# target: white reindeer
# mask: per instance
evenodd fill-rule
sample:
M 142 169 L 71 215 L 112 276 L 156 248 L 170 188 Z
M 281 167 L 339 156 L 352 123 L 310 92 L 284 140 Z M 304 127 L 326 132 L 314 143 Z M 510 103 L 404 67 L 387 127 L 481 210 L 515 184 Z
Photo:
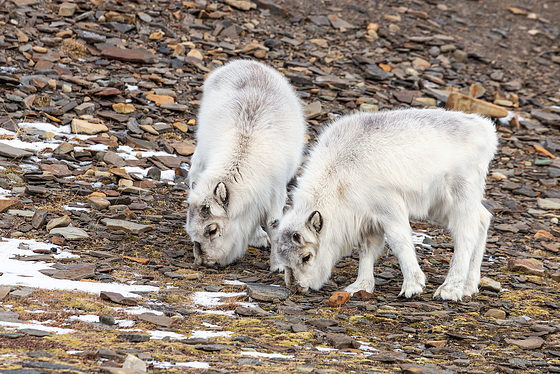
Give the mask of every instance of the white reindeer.
M 191 161 L 189 176 L 190 187 L 186 229 L 194 244 L 195 263 L 210 266 L 216 264 L 227 265 L 239 258 L 246 252 L 249 240 L 253 238 L 263 244 L 264 228 L 272 244 L 276 243 L 276 230 L 286 198 L 286 185 L 295 174 L 299 165 L 305 140 L 305 121 L 300 100 L 286 79 L 276 70 L 256 61 L 236 60 L 217 69 L 209 75 L 204 84 L 201 104 L 198 116 L 196 136 L 197 146 Z M 279 270 L 274 255 L 276 251 L 271 251 L 271 270 Z
M 327 281 L 334 265 L 339 259 L 350 254 L 353 247 L 358 247 L 360 260 L 357 280 L 345 289 L 352 294 L 360 290 L 374 291 L 374 263 L 383 251 L 385 238 L 400 263 L 404 280 L 400 294 L 408 298 L 423 291 L 425 276 L 418 264 L 408 219 L 431 219 L 445 225 L 453 236 L 455 247 L 447 278 L 433 296 L 447 300 L 457 300 L 478 292 L 481 266 L 491 215 L 482 204 L 488 166 L 496 151 L 497 138 L 492 121 L 475 115 L 436 109 L 415 110 L 411 109 L 373 113 L 358 113 L 337 118 L 320 136 L 293 194 L 293 205 L 281 220 L 279 227 L 279 260 L 285 269 L 285 280 L 288 287 L 295 291 L 305 291 L 309 288 L 318 289 Z

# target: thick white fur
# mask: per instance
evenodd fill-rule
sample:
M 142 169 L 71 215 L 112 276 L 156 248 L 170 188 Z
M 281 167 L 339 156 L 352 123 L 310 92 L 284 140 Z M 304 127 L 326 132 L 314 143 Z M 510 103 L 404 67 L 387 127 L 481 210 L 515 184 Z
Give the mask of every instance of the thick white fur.
M 216 263 L 223 265 L 231 263 L 245 253 L 250 239 L 266 244 L 266 234 L 260 229 L 263 225 L 273 244 L 277 225 L 286 199 L 286 185 L 294 175 L 299 165 L 305 140 L 305 121 L 300 101 L 288 81 L 276 70 L 258 62 L 247 60 L 235 60 L 213 71 L 204 83 L 202 100 L 198 116 L 196 137 L 197 147 L 191 161 L 189 176 L 191 187 L 188 198 L 189 205 L 186 228 L 187 232 L 195 244 L 195 261 L 200 264 L 212 265 Z M 272 270 L 278 270 L 275 259 L 271 257 Z
M 359 290 L 374 291 L 374 263 L 383 250 L 385 238 L 400 262 L 404 280 L 400 295 L 410 297 L 423 291 L 425 276 L 418 264 L 412 239 L 409 219 L 429 218 L 442 224 L 449 229 L 454 239 L 455 249 L 446 281 L 438 288 L 434 296 L 447 300 L 457 300 L 477 292 L 480 279 L 480 270 L 491 214 L 481 205 L 488 167 L 497 147 L 497 139 L 492 121 L 475 115 L 436 109 L 415 110 L 410 109 L 372 113 L 358 113 L 341 117 L 333 122 L 321 135 L 309 158 L 293 195 L 293 206 L 281 220 L 279 228 L 279 260 L 286 269 L 286 284 L 294 290 L 318 289 L 327 281 L 334 265 L 341 258 L 350 254 L 354 246 L 359 248 L 360 261 L 357 280 L 345 289 L 352 294 Z M 312 220 L 312 212 L 319 212 Z

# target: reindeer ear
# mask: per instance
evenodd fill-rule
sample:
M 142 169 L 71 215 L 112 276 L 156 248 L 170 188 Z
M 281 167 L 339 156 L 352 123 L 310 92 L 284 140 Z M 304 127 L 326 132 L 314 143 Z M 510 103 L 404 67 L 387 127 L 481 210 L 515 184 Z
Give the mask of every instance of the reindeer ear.
M 229 196 L 229 194 L 226 186 L 224 182 L 219 182 L 221 183 L 218 183 L 214 191 L 215 196 L 221 204 L 222 206 L 226 206 L 228 202 Z
M 323 220 L 322 216 L 319 211 L 314 211 L 309 217 L 308 221 L 311 227 L 318 233 L 319 233 L 322 228 L 323 224 Z

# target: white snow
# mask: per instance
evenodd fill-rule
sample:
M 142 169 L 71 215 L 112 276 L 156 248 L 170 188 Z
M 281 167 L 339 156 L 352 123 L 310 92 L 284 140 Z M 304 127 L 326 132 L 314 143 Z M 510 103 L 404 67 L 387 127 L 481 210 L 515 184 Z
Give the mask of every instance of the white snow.
M 0 321 L 0 326 L 4 327 L 7 330 L 35 329 L 50 332 L 57 334 L 69 334 L 74 332 L 76 330 L 48 326 L 38 323 L 13 322 L 12 322 Z
M 239 353 L 243 355 L 251 356 L 255 357 L 274 358 L 293 359 L 295 355 L 286 355 L 278 353 L 265 353 L 254 351 L 240 351 Z
M 167 369 L 175 367 L 185 367 L 199 369 L 206 369 L 211 368 L 209 364 L 205 362 L 196 361 L 188 362 L 181 363 L 181 362 L 176 363 L 153 361 L 148 361 L 148 363 L 152 364 L 154 368 L 165 369 Z
M 79 315 L 77 316 L 70 316 L 69 320 L 72 321 L 76 321 L 76 320 L 89 323 L 95 323 L 99 322 L 99 316 L 97 315 Z
M 144 331 L 149 334 L 150 334 L 151 338 L 156 340 L 160 340 L 164 338 L 167 338 L 179 340 L 187 339 L 187 337 L 181 334 L 169 331 L 163 331 L 155 330 L 153 331 Z
M 142 306 L 135 306 L 133 307 L 112 307 L 113 310 L 118 311 L 123 311 L 131 315 L 138 315 L 144 313 L 152 313 L 156 315 L 163 315 L 164 313 L 160 311 L 153 310 Z
M 89 212 L 90 210 L 89 208 L 83 207 L 78 207 L 65 205 L 64 207 L 63 205 L 64 210 L 69 211 L 73 210 L 78 211 L 82 211 Z
M 191 334 L 190 338 L 196 338 L 209 339 L 217 337 L 230 337 L 233 333 L 229 331 L 208 331 L 196 330 L 191 332 Z
M 12 195 L 12 192 L 10 190 L 6 190 L 0 187 L 0 198 L 2 198 L 7 197 Z
M 424 247 L 428 248 L 432 248 L 432 246 L 427 244 L 424 244 L 424 239 L 427 238 L 433 238 L 423 230 L 412 231 L 412 236 L 413 242 L 414 244 L 418 244 Z
M 246 292 L 229 293 L 225 292 L 195 292 L 191 297 L 192 303 L 204 307 L 211 308 L 226 304 L 220 300 L 221 298 L 228 297 L 228 298 L 241 296 L 246 295 Z
M 20 261 L 13 258 L 17 255 L 23 256 L 35 254 L 31 250 L 38 249 L 49 249 L 57 246 L 48 243 L 44 243 L 33 240 L 10 239 L 2 238 L 0 245 L 0 273 L 4 273 L 0 276 L 0 285 L 18 286 L 54 290 L 74 290 L 97 294 L 103 291 L 117 292 L 126 297 L 138 297 L 132 292 L 157 292 L 158 288 L 153 286 L 141 285 L 127 285 L 114 282 L 112 283 L 105 283 L 67 280 L 63 279 L 56 279 L 40 273 L 39 270 L 50 269 L 54 263 L 48 263 L 41 261 Z M 57 256 L 66 257 L 78 257 L 68 252 L 63 251 Z M 21 243 L 28 245 L 30 249 L 19 249 Z

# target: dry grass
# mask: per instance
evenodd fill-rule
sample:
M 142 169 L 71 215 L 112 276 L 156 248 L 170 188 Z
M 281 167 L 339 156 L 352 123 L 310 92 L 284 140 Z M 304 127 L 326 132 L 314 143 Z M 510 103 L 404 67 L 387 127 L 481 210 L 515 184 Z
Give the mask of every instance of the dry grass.
M 84 58 L 87 54 L 87 48 L 84 44 L 80 42 L 75 39 L 65 39 L 62 43 L 62 49 L 65 54 L 74 59 Z

